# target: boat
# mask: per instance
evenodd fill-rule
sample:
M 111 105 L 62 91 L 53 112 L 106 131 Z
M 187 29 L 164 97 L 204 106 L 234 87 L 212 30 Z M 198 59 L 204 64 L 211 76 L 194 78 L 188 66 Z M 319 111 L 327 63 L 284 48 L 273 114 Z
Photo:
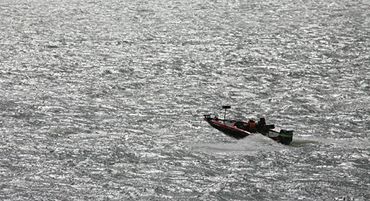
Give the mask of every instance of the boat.
M 289 145 L 293 139 L 293 130 L 287 130 L 275 127 L 273 124 L 269 125 L 266 124 L 265 118 L 261 118 L 257 123 L 253 120 L 246 121 L 238 120 L 234 120 L 226 119 L 226 111 L 232 107 L 230 106 L 221 106 L 225 111 L 224 118 L 222 119 L 218 118 L 218 116 L 209 114 L 204 115 L 204 120 L 210 124 L 214 128 L 218 130 L 227 135 L 236 139 L 241 139 L 246 137 L 250 135 L 261 134 L 274 140 L 285 145 Z

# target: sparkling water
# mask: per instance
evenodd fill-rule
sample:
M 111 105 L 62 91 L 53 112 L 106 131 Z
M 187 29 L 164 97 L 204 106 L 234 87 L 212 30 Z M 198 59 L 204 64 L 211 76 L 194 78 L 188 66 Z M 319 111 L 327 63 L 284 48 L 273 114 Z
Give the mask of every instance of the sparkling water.
M 312 1 L 294 0 L 174 0 L 0 0 L 0 200 L 357 200 L 370 200 L 370 116 L 370 0 L 318 0 Z M 292 145 L 284 146 L 258 134 L 238 141 L 227 136 L 209 126 L 203 119 L 203 114 L 215 113 L 222 115 L 221 105 L 232 105 L 227 117 L 241 119 L 265 117 L 268 123 L 295 130 Z

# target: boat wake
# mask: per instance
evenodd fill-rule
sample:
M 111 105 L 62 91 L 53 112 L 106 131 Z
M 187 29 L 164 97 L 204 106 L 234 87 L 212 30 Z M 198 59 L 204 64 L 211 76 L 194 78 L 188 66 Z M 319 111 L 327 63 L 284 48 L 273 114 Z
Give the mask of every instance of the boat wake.
M 271 139 L 266 137 L 259 134 L 251 135 L 247 137 L 237 141 L 228 143 L 205 143 L 195 144 L 192 146 L 193 150 L 194 150 L 210 154 L 233 155 L 250 155 L 254 156 L 260 153 L 273 152 L 277 152 L 297 148 L 301 148 L 313 146 L 317 146 L 321 147 L 322 145 L 334 147 L 339 147 L 343 149 L 349 148 L 366 148 L 370 146 L 369 138 L 357 138 L 339 139 L 317 138 L 313 141 L 311 136 L 298 136 L 294 138 L 290 145 L 283 145 L 278 143 Z
M 303 147 L 311 145 L 318 144 L 322 143 L 322 140 L 319 139 L 313 140 L 312 141 L 312 137 L 305 137 L 299 136 L 301 137 L 295 136 L 293 140 L 289 146 L 294 147 Z
M 354 149 L 352 148 L 366 149 L 370 146 L 370 142 L 369 138 L 363 138 L 355 137 L 353 138 L 341 138 L 337 139 L 333 138 L 330 138 L 323 140 L 323 143 L 327 145 L 331 145 L 331 146 L 340 148 L 345 149 Z
M 284 150 L 289 148 L 289 146 L 283 145 L 278 143 L 271 139 L 266 137 L 259 134 L 255 134 L 257 135 L 252 135 L 245 138 L 237 141 L 234 143 L 219 143 L 213 144 L 209 143 L 197 144 L 193 145 L 193 149 L 199 151 L 211 154 L 242 155 L 255 155 L 261 152 L 271 152 Z
M 341 139 L 330 138 L 316 137 L 313 141 L 312 136 L 296 136 L 293 140 L 289 146 L 290 147 L 304 147 L 316 145 L 321 145 L 344 148 L 351 148 L 355 147 L 360 148 L 366 148 L 370 146 L 370 142 L 368 138 L 339 138 Z

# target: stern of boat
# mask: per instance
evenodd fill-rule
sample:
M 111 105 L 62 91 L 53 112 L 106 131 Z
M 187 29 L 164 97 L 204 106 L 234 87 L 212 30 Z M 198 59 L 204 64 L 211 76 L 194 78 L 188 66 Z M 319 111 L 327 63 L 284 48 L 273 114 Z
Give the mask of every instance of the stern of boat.
M 293 131 L 291 130 L 285 130 L 281 129 L 279 133 L 278 139 L 279 137 L 279 142 L 283 144 L 288 145 L 292 142 L 293 138 Z

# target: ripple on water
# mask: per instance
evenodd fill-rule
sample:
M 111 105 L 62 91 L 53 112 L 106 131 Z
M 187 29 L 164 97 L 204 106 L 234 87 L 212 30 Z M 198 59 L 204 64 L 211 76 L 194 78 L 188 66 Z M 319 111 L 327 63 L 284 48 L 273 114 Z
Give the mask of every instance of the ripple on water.
M 369 123 L 369 27 L 368 12 L 370 4 L 365 1 L 342 0 L 297 2 L 293 1 L 218 1 L 208 2 L 196 0 L 190 2 L 170 1 L 47 1 L 4 0 L 0 4 L 0 35 L 2 47 L 0 51 L 0 130 L 0 199 L 9 200 L 49 199 L 96 200 L 295 200 L 369 200 Z M 211 112 L 222 113 L 218 109 L 225 104 L 231 104 L 230 117 L 245 119 L 266 116 L 267 121 L 296 131 L 291 146 L 284 146 L 262 136 L 257 135 L 236 141 L 212 129 L 202 118 L 202 114 Z

